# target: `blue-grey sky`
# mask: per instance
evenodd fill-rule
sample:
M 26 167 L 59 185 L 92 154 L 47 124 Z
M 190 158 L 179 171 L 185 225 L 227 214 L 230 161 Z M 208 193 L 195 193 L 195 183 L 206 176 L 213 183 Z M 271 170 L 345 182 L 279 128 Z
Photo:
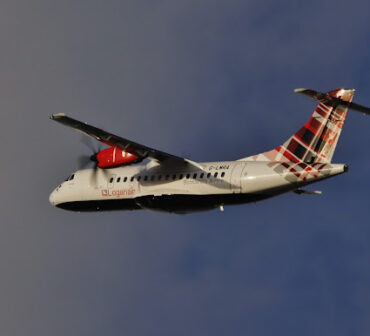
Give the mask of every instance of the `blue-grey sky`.
M 370 106 L 369 64 L 370 56 L 370 3 L 364 0 L 342 1 L 205 0 L 171 1 L 85 1 L 5 0 L 0 3 L 0 139 L 2 147 L 0 214 L 0 334 L 5 336 L 42 335 L 231 335 L 370 335 L 370 276 L 369 137 L 370 119 L 358 114 L 349 114 L 333 161 L 350 164 L 349 173 L 316 185 L 325 193 L 321 197 L 289 194 L 260 203 L 226 208 L 224 213 L 217 211 L 181 216 L 146 211 L 85 214 L 70 213 L 51 207 L 48 202 L 49 192 L 77 167 L 77 157 L 88 152 L 77 133 L 49 120 L 49 114 L 62 112 L 141 143 L 198 161 L 233 160 L 272 148 L 281 143 L 307 121 L 315 106 L 314 102 L 291 92 L 296 87 L 308 87 L 324 91 L 344 87 L 357 89 L 355 101 Z

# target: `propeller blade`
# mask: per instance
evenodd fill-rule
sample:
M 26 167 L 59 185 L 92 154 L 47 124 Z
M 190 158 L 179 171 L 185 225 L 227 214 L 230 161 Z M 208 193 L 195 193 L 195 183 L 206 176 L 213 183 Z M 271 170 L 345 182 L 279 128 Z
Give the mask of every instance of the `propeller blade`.
M 101 173 L 102 172 L 106 179 L 108 179 L 109 175 L 106 169 L 100 169 Z
M 79 155 L 78 161 L 78 165 L 79 169 L 83 169 L 89 166 L 91 162 L 91 160 L 90 156 L 86 155 L 81 155 L 80 157 Z
M 96 185 L 97 180 L 98 166 L 97 168 L 98 162 L 96 162 L 92 170 L 92 172 L 90 176 L 90 183 L 94 185 L 95 187 Z
M 91 172 L 90 179 L 90 184 L 96 186 L 98 173 L 100 170 L 107 178 L 108 174 L 107 171 L 98 167 L 98 162 L 99 164 L 97 157 L 98 153 L 102 150 L 102 145 L 100 142 L 97 147 L 95 147 L 91 139 L 87 137 L 82 135 L 80 139 L 80 140 L 85 146 L 89 148 L 92 154 L 90 155 L 81 155 L 78 159 L 78 161 L 80 169 L 83 168 L 87 167 L 90 163 L 94 163 L 94 165 Z
M 96 152 L 100 151 L 99 149 L 95 148 L 91 139 L 83 135 L 82 134 L 80 139 L 81 143 L 82 143 L 89 148 L 91 152 L 95 154 Z

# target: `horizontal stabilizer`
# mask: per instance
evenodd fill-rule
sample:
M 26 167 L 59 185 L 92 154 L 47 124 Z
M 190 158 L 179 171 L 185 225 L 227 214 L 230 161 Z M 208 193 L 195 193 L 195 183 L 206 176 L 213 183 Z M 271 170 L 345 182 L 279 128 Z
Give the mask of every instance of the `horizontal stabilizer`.
M 349 109 L 369 115 L 370 115 L 370 108 L 361 105 L 356 103 L 350 102 L 345 101 L 340 98 L 335 97 L 330 95 L 326 93 L 322 93 L 314 90 L 302 88 L 299 88 L 294 90 L 295 93 L 300 93 L 320 102 L 321 103 L 335 108 L 339 106 L 342 106 Z

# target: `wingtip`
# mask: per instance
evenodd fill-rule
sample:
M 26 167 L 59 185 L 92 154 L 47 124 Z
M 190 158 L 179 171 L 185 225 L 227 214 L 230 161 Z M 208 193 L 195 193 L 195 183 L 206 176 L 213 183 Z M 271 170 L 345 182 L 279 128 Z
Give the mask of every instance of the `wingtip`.
M 304 88 L 297 88 L 295 89 L 294 90 L 295 93 L 300 93 L 308 89 Z
M 61 117 L 65 117 L 67 115 L 64 113 L 59 113 L 57 114 L 52 114 L 50 117 L 51 120 L 55 120 Z

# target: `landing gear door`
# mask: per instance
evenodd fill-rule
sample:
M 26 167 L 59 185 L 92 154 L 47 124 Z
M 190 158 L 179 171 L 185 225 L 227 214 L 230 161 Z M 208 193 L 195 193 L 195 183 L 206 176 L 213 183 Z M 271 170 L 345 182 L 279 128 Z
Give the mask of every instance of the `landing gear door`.
M 232 171 L 231 178 L 230 183 L 231 181 L 231 188 L 234 194 L 235 193 L 240 193 L 241 191 L 241 176 L 245 163 L 243 162 L 236 162 L 234 166 Z

